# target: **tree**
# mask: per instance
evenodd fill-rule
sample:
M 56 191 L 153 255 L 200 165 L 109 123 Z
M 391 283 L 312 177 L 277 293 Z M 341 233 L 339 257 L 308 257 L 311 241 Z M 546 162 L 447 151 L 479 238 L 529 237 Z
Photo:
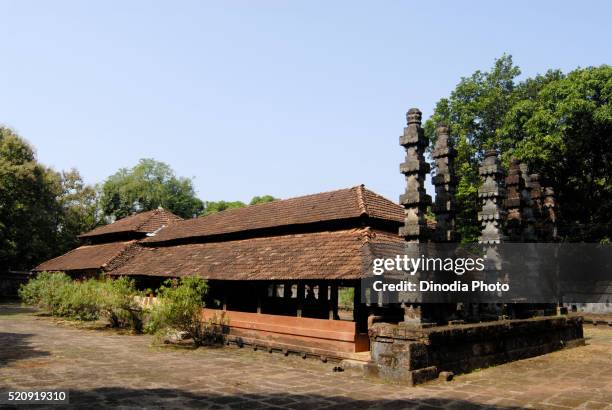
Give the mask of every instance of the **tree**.
M 206 215 L 230 209 L 241 208 L 247 206 L 246 204 L 241 201 L 212 201 L 204 203 L 204 210 L 203 215 Z M 264 195 L 262 196 L 254 196 L 249 203 L 249 206 L 254 205 L 262 204 L 278 200 L 279 199 L 269 195 Z
M 137 165 L 130 169 L 123 168 L 106 180 L 102 185 L 101 206 L 105 215 L 119 219 L 138 212 L 152 210 L 160 206 L 184 218 L 190 218 L 201 213 L 204 208 L 203 202 L 195 196 L 192 180 L 188 178 L 176 177 L 173 170 L 166 164 L 152 159 L 141 159 Z
M 478 166 L 486 149 L 492 147 L 501 150 L 504 164 L 508 166 L 511 156 L 527 162 L 531 169 L 549 179 L 556 191 L 561 209 L 560 230 L 567 240 L 581 240 L 598 241 L 610 237 L 612 186 L 610 182 L 612 149 L 610 142 L 612 117 L 609 103 L 612 92 L 612 76 L 610 66 L 574 70 L 566 76 L 558 70 L 549 70 L 546 74 L 516 82 L 520 69 L 513 64 L 511 56 L 505 55 L 497 60 L 490 72 L 476 71 L 472 76 L 462 79 L 448 98 L 442 98 L 437 104 L 433 115 L 425 124 L 425 132 L 430 141 L 435 142 L 435 124 L 446 123 L 450 127 L 453 140 L 457 149 L 456 170 L 459 177 L 457 192 L 457 228 L 463 242 L 476 241 L 481 230 L 476 217 L 479 207 L 477 192 L 479 185 Z
M 559 231 L 566 239 L 574 241 L 593 241 L 610 240 L 612 236 L 612 107 L 612 66 L 605 65 L 598 67 L 592 67 L 574 70 L 566 76 L 555 74 L 553 79 L 542 84 L 538 93 L 530 98 L 521 99 L 509 111 L 500 130 L 500 136 L 507 146 L 506 157 L 515 156 L 526 162 L 548 179 L 555 189 L 560 209 Z
M 85 184 L 79 172 L 75 168 L 61 173 L 61 194 L 58 199 L 62 211 L 59 223 L 58 235 L 60 251 L 64 251 L 72 248 L 78 244 L 78 240 L 77 235 L 88 231 L 103 223 L 99 206 L 99 193 L 96 188 Z
M 220 200 L 222 201 L 209 201 L 205 202 L 204 207 L 203 215 L 206 215 L 223 211 L 228 209 L 241 208 L 246 206 L 246 204 L 240 201 L 231 201 L 231 202 Z
M 36 160 L 33 148 L 10 129 L 0 126 L 0 270 L 9 269 L 28 269 L 39 262 L 54 255 L 57 250 L 57 234 L 58 222 L 61 217 L 61 208 L 56 200 L 61 194 L 61 179 L 58 173 L 40 164 Z
M 520 69 L 514 65 L 510 55 L 504 55 L 495 61 L 491 72 L 477 71 L 469 77 L 463 77 L 449 98 L 442 98 L 437 104 L 433 115 L 424 125 L 426 135 L 432 142 L 431 147 L 435 141 L 435 128 L 437 124 L 444 123 L 450 127 L 453 141 L 457 150 L 456 173 L 459 177 L 456 195 L 457 205 L 457 230 L 463 242 L 474 242 L 479 235 L 480 228 L 477 222 L 478 202 L 477 191 L 479 184 L 478 166 L 487 147 L 496 145 L 498 130 L 502 127 L 504 116 L 514 102 L 515 79 L 520 73 Z
M 250 205 L 254 205 L 266 203 L 275 201 L 278 199 L 270 195 L 264 195 L 262 196 L 256 196 L 252 198 L 249 204 Z

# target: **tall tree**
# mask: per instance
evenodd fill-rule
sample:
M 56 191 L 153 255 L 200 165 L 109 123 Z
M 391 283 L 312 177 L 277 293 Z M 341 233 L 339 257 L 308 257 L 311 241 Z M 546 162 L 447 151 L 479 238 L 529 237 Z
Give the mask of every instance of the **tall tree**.
M 538 93 L 529 98 L 524 98 L 515 103 L 504 119 L 504 124 L 500 131 L 500 136 L 506 147 L 506 157 L 515 156 L 525 161 L 547 178 L 556 190 L 560 211 L 559 231 L 566 239 L 574 241 L 610 241 L 612 235 L 612 66 L 604 65 L 575 70 L 562 77 L 558 72 L 549 74 L 549 81 L 542 82 Z
M 498 139 L 498 130 L 502 127 L 505 114 L 514 102 L 515 79 L 520 73 L 519 67 L 515 66 L 510 55 L 504 55 L 495 61 L 493 68 L 487 72 L 478 70 L 469 77 L 462 78 L 450 97 L 440 99 L 431 118 L 427 120 L 424 127 L 426 136 L 432 141 L 431 147 L 435 141 L 435 128 L 438 123 L 445 123 L 450 127 L 454 145 L 457 150 L 456 167 L 459 178 L 456 195 L 457 205 L 457 230 L 463 242 L 471 242 L 477 239 L 480 229 L 477 223 L 478 202 L 477 191 L 479 184 L 478 165 L 486 148 L 495 144 Z
M 61 214 L 58 227 L 58 238 L 59 242 L 58 247 L 62 250 L 67 250 L 77 245 L 78 241 L 77 235 L 92 229 L 104 222 L 101 213 L 99 205 L 99 192 L 95 187 L 85 184 L 79 172 L 75 168 L 61 173 L 61 191 L 58 201 L 61 208 Z
M 557 192 L 561 210 L 561 231 L 568 240 L 605 240 L 610 238 L 612 176 L 611 159 L 612 140 L 610 96 L 612 88 L 611 66 L 578 69 L 565 76 L 558 70 L 551 70 L 544 74 L 518 82 L 519 68 L 513 64 L 511 56 L 505 55 L 496 61 L 492 69 L 487 72 L 476 71 L 472 76 L 462 79 L 448 98 L 442 98 L 437 104 L 433 115 L 425 124 L 426 135 L 435 142 L 435 124 L 444 123 L 449 125 L 458 153 L 456 164 L 459 181 L 457 192 L 458 211 L 457 224 L 461 239 L 466 242 L 476 241 L 480 228 L 476 218 L 478 209 L 477 190 L 480 183 L 477 172 L 484 150 L 493 147 L 500 149 L 505 165 L 514 156 L 530 165 L 531 169 L 550 179 Z
M 196 197 L 191 178 L 177 177 L 174 172 L 167 164 L 151 159 L 141 159 L 137 165 L 130 169 L 123 168 L 103 182 L 101 197 L 101 206 L 105 215 L 119 219 L 135 213 L 154 209 L 160 206 L 184 218 L 190 218 L 201 213 L 204 209 L 203 202 Z
M 33 148 L 10 129 L 0 126 L 0 270 L 13 269 L 27 269 L 44 259 L 56 254 L 57 245 L 57 227 L 62 212 L 56 198 L 61 194 L 61 183 L 59 174 L 40 164 L 36 160 Z

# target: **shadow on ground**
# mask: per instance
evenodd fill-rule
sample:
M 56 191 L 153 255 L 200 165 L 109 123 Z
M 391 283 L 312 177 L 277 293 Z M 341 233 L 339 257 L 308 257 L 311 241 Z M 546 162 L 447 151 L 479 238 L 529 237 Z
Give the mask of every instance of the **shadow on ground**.
M 22 314 L 28 314 L 37 312 L 37 310 L 33 308 L 22 306 L 16 302 L 12 300 L 8 303 L 4 302 L 0 298 L 0 316 L 4 316 Z
M 71 406 L 80 407 L 110 408 L 120 406 L 144 408 L 212 408 L 251 409 L 281 408 L 288 409 L 315 409 L 319 408 L 332 409 L 430 409 L 437 408 L 470 409 L 517 409 L 521 407 L 503 407 L 491 405 L 482 405 L 464 400 L 456 400 L 429 398 L 425 398 L 410 400 L 390 400 L 383 397 L 374 401 L 353 399 L 341 396 L 323 396 L 315 394 L 261 394 L 215 395 L 199 394 L 177 389 L 129 389 L 117 387 L 107 387 L 90 390 L 71 390 L 69 394 Z
M 28 341 L 28 339 L 34 336 L 33 334 L 11 333 L 0 332 L 0 341 L 3 341 L 0 345 L 0 367 L 3 367 L 12 362 L 29 359 L 50 356 L 49 352 L 37 350 L 33 348 Z

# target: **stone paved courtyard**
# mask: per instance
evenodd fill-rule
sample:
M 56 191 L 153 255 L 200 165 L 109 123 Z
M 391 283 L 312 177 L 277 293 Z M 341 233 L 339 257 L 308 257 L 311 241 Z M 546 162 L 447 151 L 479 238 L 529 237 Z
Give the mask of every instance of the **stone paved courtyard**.
M 334 364 L 236 348 L 202 348 L 195 350 L 151 346 L 151 338 L 147 336 L 122 335 L 112 331 L 81 329 L 67 324 L 57 323 L 51 318 L 37 315 L 16 305 L 0 304 L 0 391 L 19 389 L 66 389 L 70 391 L 70 404 L 75 408 L 121 407 L 126 408 L 238 408 L 247 409 L 270 408 L 302 409 L 321 408 L 390 408 L 567 408 L 612 409 L 612 327 L 586 327 L 587 346 L 563 351 L 458 376 L 451 382 L 438 381 L 416 387 L 398 386 L 364 378 L 351 372 L 333 372 Z

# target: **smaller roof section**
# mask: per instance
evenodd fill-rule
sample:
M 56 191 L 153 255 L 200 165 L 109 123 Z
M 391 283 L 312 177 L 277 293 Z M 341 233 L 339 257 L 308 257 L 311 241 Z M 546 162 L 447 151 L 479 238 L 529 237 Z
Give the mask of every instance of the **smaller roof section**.
M 119 258 L 137 243 L 134 241 L 127 241 L 125 242 L 114 242 L 103 244 L 81 246 L 67 253 L 42 263 L 33 269 L 33 271 L 62 271 L 89 270 L 111 268 L 114 260 Z
M 182 218 L 162 208 L 159 208 L 154 210 L 143 212 L 120 219 L 110 224 L 96 228 L 79 236 L 79 238 L 88 239 L 115 234 L 124 234 L 128 233 L 144 235 L 154 233 L 173 222 L 183 220 Z
M 224 211 L 193 219 L 184 220 L 176 223 L 154 236 L 143 240 L 148 243 L 156 243 L 180 239 L 211 236 L 286 226 L 293 226 L 357 218 L 364 216 L 371 218 L 402 223 L 404 218 L 404 209 L 399 205 L 361 186 L 281 200 Z
M 136 245 L 130 259 L 114 268 L 107 269 L 107 274 L 114 276 L 140 276 L 179 277 L 196 274 L 206 279 L 223 280 L 325 280 L 360 279 L 367 276 L 372 259 L 381 255 L 396 255 L 405 251 L 404 246 L 406 242 L 400 236 L 388 232 L 372 230 L 366 227 L 335 231 L 327 231 L 215 242 L 185 244 L 181 245 L 153 247 Z

